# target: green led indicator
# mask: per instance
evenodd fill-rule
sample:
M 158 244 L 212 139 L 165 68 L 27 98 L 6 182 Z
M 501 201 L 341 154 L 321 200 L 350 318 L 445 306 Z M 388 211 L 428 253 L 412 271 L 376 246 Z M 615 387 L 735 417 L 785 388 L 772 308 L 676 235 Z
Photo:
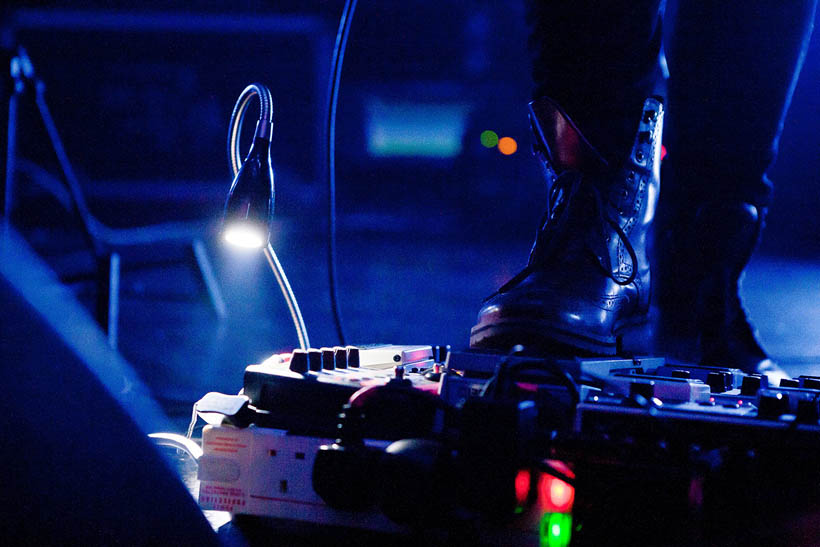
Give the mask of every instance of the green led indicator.
M 494 131 L 490 130 L 486 130 L 481 133 L 480 138 L 481 143 L 484 147 L 488 148 L 492 148 L 496 146 L 499 141 L 499 137 Z
M 539 529 L 540 543 L 540 547 L 567 547 L 570 541 L 572 518 L 570 514 L 558 513 L 545 513 L 541 519 Z

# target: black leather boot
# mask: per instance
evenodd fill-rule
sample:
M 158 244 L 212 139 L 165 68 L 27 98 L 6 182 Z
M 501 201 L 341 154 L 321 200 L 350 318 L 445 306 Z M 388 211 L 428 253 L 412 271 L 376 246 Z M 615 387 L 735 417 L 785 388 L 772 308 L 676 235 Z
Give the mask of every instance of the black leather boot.
M 785 378 L 785 373 L 771 360 L 758 341 L 739 296 L 742 274 L 758 242 L 764 223 L 766 208 L 739 201 L 723 200 L 688 208 L 691 214 L 679 216 L 659 248 L 664 265 L 661 269 L 662 282 L 658 296 L 661 324 L 658 349 L 664 353 L 685 361 L 738 368 L 748 373 L 758 373 Z
M 543 98 L 530 104 L 530 118 L 536 142 L 534 152 L 542 164 L 548 185 L 549 203 L 526 267 L 484 302 L 471 333 L 471 347 L 504 349 L 520 343 L 530 347 L 553 349 L 556 343 L 598 354 L 614 355 L 619 347 L 619 341 L 631 328 L 647 323 L 650 295 L 650 269 L 646 254 L 647 233 L 653 220 L 660 184 L 659 170 L 664 106 L 655 98 L 645 100 L 631 153 L 620 166 L 610 166 L 592 147 L 565 113 L 551 99 Z

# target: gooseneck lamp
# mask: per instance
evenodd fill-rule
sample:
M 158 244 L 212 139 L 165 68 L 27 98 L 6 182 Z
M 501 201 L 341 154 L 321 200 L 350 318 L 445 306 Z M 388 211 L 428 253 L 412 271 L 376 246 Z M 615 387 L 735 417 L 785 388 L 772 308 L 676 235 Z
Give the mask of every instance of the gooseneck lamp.
M 228 151 L 233 180 L 225 206 L 224 219 L 224 239 L 234 245 L 250 248 L 261 248 L 268 243 L 274 204 L 274 182 L 270 154 L 272 134 L 272 102 L 270 92 L 266 87 L 260 84 L 250 84 L 239 96 L 231 117 L 228 142 Z M 243 163 L 240 159 L 239 138 L 248 106 L 254 96 L 259 97 L 260 107 L 260 114 L 252 144 Z
M 310 345 L 306 328 L 297 301 L 282 267 L 269 241 L 275 194 L 270 152 L 273 122 L 272 99 L 269 89 L 261 84 L 255 83 L 246 87 L 240 95 L 231 116 L 228 140 L 228 152 L 233 180 L 226 202 L 223 219 L 222 235 L 225 241 L 235 246 L 253 249 L 262 248 L 285 299 L 295 327 L 301 349 L 308 349 Z M 260 104 L 260 114 L 251 146 L 244 161 L 240 161 L 239 137 L 248 106 L 254 97 L 258 97 Z

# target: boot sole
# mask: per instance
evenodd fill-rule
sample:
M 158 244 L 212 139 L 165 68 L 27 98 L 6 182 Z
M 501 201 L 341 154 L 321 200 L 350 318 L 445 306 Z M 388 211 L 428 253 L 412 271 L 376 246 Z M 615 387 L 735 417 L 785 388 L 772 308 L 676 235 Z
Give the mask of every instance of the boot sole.
M 509 348 L 516 344 L 521 344 L 532 349 L 539 349 L 546 352 L 573 353 L 573 349 L 597 355 L 625 355 L 644 354 L 649 353 L 651 336 L 650 323 L 646 316 L 619 323 L 613 336 L 604 338 L 585 336 L 576 332 L 567 332 L 545 323 L 521 322 L 512 321 L 487 325 L 476 325 L 471 329 L 470 348 Z

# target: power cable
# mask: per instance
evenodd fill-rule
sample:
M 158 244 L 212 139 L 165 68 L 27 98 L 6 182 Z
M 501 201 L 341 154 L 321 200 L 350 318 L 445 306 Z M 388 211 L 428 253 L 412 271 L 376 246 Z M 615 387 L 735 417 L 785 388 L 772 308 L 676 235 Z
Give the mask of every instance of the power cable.
M 327 250 L 329 293 L 331 306 L 336 332 L 341 345 L 346 345 L 346 341 L 338 299 L 337 289 L 336 238 L 336 190 L 335 157 L 335 133 L 336 113 L 340 80 L 341 76 L 343 61 L 351 23 L 356 8 L 357 0 L 346 0 L 341 17 L 334 47 L 328 96 L 328 105 L 326 133 L 327 141 L 326 154 L 328 193 L 328 219 Z

